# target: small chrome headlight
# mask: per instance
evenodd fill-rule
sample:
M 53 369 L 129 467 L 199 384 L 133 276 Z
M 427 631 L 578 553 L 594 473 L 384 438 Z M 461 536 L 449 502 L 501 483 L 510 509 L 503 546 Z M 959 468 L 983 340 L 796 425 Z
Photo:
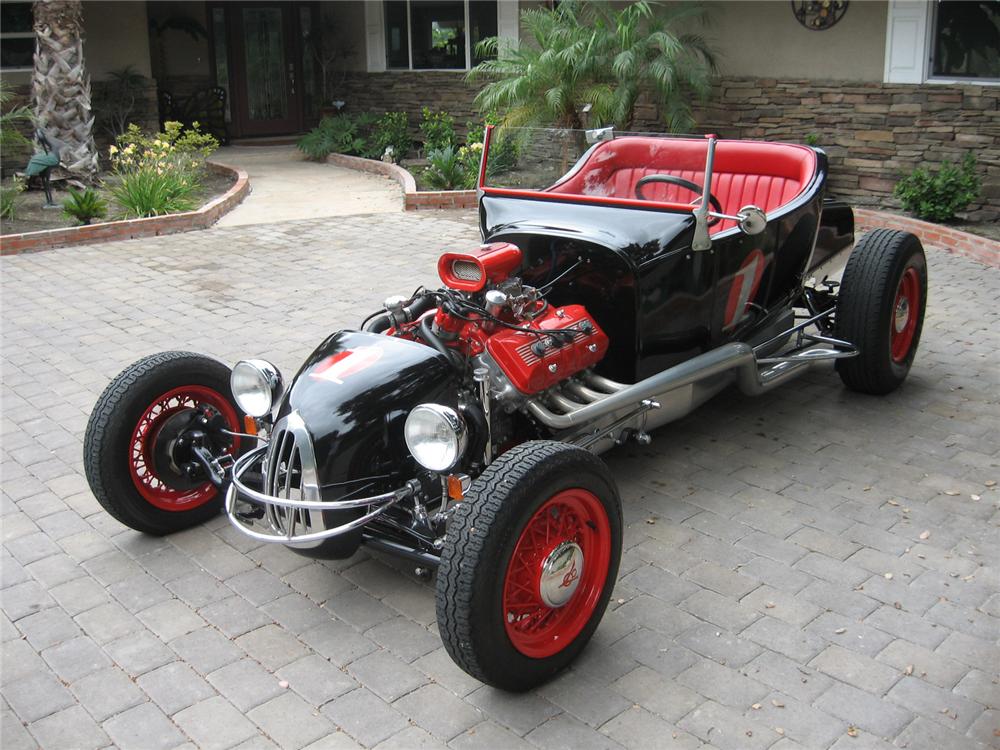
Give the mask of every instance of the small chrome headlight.
M 234 366 L 231 376 L 231 389 L 238 406 L 247 414 L 253 417 L 261 417 L 269 413 L 275 400 L 282 394 L 282 377 L 275 366 L 263 360 L 242 360 Z
M 404 434 L 407 447 L 417 462 L 432 472 L 443 472 L 449 470 L 458 462 L 467 447 L 468 433 L 464 421 L 454 409 L 436 404 L 421 404 L 414 408 L 407 417 L 404 427 Z

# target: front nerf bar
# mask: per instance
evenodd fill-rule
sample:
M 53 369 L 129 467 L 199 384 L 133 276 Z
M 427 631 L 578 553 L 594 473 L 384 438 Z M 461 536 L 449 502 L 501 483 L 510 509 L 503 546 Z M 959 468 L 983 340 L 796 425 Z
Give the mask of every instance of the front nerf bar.
M 231 523 L 242 533 L 258 541 L 287 544 L 310 543 L 325 540 L 360 528 L 400 501 L 414 495 L 420 488 L 419 482 L 413 478 L 402 487 L 392 491 L 372 496 L 335 501 L 299 500 L 265 494 L 246 486 L 242 477 L 254 466 L 263 462 L 268 446 L 263 445 L 238 458 L 233 466 L 231 482 L 226 494 L 225 511 Z M 368 507 L 368 512 L 357 518 L 336 527 L 296 534 L 296 529 L 323 526 L 323 511 L 355 510 Z M 255 530 L 247 521 L 246 515 L 236 511 L 238 501 L 263 507 L 262 521 L 266 519 L 270 531 L 264 532 Z

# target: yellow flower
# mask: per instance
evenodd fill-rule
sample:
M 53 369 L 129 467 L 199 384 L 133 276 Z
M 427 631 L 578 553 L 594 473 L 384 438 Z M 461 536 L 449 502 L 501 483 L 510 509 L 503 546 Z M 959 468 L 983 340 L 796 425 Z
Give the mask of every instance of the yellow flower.
M 109 146 L 109 155 L 113 155 L 112 156 L 118 152 L 118 148 L 114 145 Z

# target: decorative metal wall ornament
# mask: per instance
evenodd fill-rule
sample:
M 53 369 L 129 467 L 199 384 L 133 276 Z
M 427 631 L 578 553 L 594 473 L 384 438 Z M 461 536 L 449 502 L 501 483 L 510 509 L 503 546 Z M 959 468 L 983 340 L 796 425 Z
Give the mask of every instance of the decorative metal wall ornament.
M 806 28 L 812 30 L 826 30 L 835 25 L 845 15 L 850 0 L 792 0 L 791 3 L 795 17 Z

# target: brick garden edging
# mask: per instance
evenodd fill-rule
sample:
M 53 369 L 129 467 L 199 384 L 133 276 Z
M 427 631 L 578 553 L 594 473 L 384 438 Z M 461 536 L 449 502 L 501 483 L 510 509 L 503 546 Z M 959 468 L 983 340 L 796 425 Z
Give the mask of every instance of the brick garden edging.
M 249 177 L 244 170 L 216 162 L 209 161 L 207 166 L 214 172 L 235 175 L 236 181 L 227 192 L 194 211 L 155 217 L 123 220 L 81 226 L 21 233 L 0 236 L 0 255 L 4 256 L 74 245 L 165 235 L 207 228 L 242 202 L 250 190 Z
M 854 207 L 856 234 L 860 234 L 864 230 L 879 228 L 900 229 L 917 235 L 924 245 L 936 247 L 950 253 L 970 258 L 991 267 L 1000 268 L 1000 242 L 952 228 L 901 215 Z
M 437 209 L 461 209 L 476 208 L 478 204 L 477 190 L 453 191 L 418 191 L 413 176 L 405 169 L 395 164 L 360 157 L 341 154 L 330 154 L 327 158 L 327 163 L 346 168 L 390 177 L 400 184 L 404 192 L 404 210 Z

